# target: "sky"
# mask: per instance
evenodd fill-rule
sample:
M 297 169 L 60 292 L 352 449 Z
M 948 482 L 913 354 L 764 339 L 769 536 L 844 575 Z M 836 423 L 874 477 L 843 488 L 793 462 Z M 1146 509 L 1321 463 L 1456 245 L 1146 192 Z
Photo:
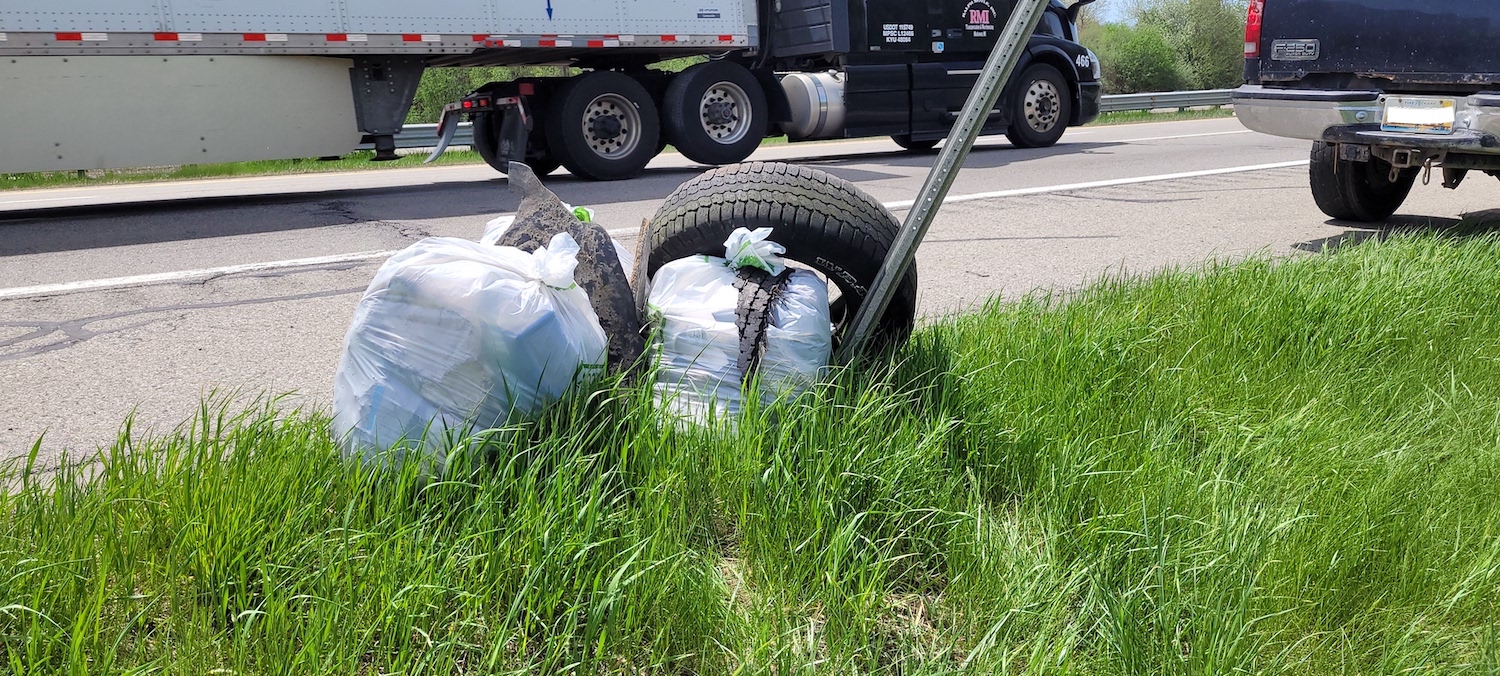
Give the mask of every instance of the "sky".
M 1098 0 L 1094 6 L 1103 22 L 1119 22 L 1124 21 L 1127 17 L 1129 2 L 1128 0 Z

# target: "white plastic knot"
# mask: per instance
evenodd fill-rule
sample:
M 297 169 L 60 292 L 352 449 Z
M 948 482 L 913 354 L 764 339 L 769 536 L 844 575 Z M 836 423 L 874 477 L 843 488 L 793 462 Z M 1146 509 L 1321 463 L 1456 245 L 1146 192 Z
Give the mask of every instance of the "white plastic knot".
M 741 227 L 735 229 L 725 242 L 727 265 L 734 268 L 753 267 L 761 269 L 773 275 L 779 275 L 786 267 L 784 261 L 779 254 L 786 253 L 784 247 L 767 239 L 773 233 L 773 228 L 759 228 L 754 231 Z
M 562 290 L 572 289 L 575 285 L 574 272 L 578 263 L 577 258 L 580 248 L 570 234 L 565 232 L 554 235 L 547 246 L 539 248 L 531 254 L 536 272 L 536 278 L 548 286 Z

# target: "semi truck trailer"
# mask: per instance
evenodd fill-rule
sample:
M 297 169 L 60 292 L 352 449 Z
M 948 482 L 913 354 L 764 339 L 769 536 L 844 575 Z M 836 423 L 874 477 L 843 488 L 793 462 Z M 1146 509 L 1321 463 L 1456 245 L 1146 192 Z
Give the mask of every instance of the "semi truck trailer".
M 784 134 L 794 141 L 887 136 L 914 153 L 929 150 L 947 135 L 1015 0 L 424 0 L 7 0 L 0 4 L 0 173 L 113 168 L 346 155 L 362 143 L 374 144 L 376 160 L 395 159 L 396 143 L 424 70 L 432 67 L 558 65 L 560 75 L 490 83 L 449 106 L 445 126 L 463 116 L 473 120 L 474 147 L 497 171 L 522 160 L 542 175 L 563 167 L 585 179 L 608 180 L 632 177 L 669 144 L 695 162 L 716 165 L 743 161 L 766 136 Z M 1075 15 L 1086 0 L 1068 6 L 1052 1 L 985 129 L 1023 147 L 1049 147 L 1072 125 L 1084 124 L 1099 114 L 1099 60 L 1076 40 Z M 699 61 L 675 73 L 652 66 L 683 56 Z

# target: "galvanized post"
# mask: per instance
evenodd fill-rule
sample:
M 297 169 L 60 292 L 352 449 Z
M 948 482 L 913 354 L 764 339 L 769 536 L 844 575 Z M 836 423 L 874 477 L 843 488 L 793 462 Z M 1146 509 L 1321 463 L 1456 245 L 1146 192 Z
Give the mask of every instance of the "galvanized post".
M 870 339 L 877 321 L 884 313 L 898 285 L 914 258 L 915 252 L 952 183 L 985 123 L 1048 3 L 1048 0 L 1017 0 L 1015 8 L 985 65 L 966 103 L 959 119 L 951 131 L 899 233 L 842 343 L 837 357 L 843 363 L 849 363 Z

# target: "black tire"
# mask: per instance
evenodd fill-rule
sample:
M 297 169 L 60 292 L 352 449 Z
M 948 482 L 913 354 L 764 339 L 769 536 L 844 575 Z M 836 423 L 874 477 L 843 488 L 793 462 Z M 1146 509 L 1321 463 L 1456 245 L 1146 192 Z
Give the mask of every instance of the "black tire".
M 659 119 L 656 107 L 648 92 L 638 82 L 623 74 L 605 71 L 597 71 L 573 77 L 554 94 L 544 126 L 548 146 L 555 157 L 575 175 L 592 180 L 616 180 L 630 178 L 640 173 L 656 153 L 660 138 Z M 599 124 L 586 133 L 583 127 L 587 120 Z
M 663 125 L 667 139 L 687 158 L 703 164 L 723 165 L 742 161 L 757 149 L 766 134 L 769 113 L 765 95 L 759 82 L 751 72 L 739 64 L 726 61 L 709 61 L 691 67 L 674 76 L 668 86 L 663 101 Z
M 892 140 L 906 151 L 914 153 L 927 153 L 932 151 L 942 139 L 922 140 L 913 140 L 910 134 L 908 134 L 890 136 Z
M 1335 219 L 1364 222 L 1382 221 L 1393 215 L 1407 197 L 1421 169 L 1417 167 L 1402 170 L 1395 182 L 1390 181 L 1391 164 L 1375 157 L 1366 162 L 1338 159 L 1338 145 L 1315 140 L 1311 152 L 1309 170 L 1309 181 L 1314 200 L 1321 211 Z
M 1072 91 L 1063 75 L 1054 66 L 1038 63 L 1027 67 L 1016 81 L 1015 94 L 1011 103 L 1010 122 L 1006 135 L 1013 145 L 1023 148 L 1040 148 L 1052 146 L 1062 137 L 1071 118 L 1072 106 Z
M 754 162 L 715 169 L 692 179 L 670 194 L 648 225 L 648 272 L 653 275 L 665 263 L 695 255 L 723 255 L 725 238 L 736 228 L 773 227 L 772 240 L 787 248 L 785 257 L 818 270 L 836 286 L 842 297 L 832 304 L 836 343 L 870 288 L 899 229 L 899 223 L 884 206 L 849 182 L 813 168 L 777 163 Z M 877 328 L 876 346 L 904 342 L 914 328 L 917 294 L 917 277 L 915 265 L 905 275 Z
M 473 122 L 474 148 L 489 166 L 503 174 L 507 173 L 509 167 L 499 159 L 499 118 L 497 114 L 487 113 L 476 115 Z M 556 170 L 561 164 L 552 156 L 547 147 L 545 136 L 536 125 L 542 121 L 537 118 L 532 131 L 528 136 L 527 150 L 525 162 L 537 176 L 544 176 Z

